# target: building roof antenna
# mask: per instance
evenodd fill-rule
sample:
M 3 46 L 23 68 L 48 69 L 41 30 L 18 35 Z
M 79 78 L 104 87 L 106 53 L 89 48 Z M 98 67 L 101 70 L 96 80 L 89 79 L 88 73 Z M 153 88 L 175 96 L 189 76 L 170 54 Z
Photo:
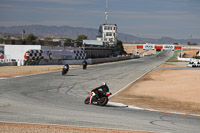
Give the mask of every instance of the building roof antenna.
M 107 24 L 108 14 L 108 0 L 106 0 L 106 4 L 105 17 L 105 24 Z

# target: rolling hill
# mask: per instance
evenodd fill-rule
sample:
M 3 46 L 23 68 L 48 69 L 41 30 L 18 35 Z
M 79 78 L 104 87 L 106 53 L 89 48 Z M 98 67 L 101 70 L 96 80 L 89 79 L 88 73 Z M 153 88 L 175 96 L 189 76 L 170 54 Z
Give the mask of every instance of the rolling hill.
M 23 29 L 25 30 L 25 35 L 32 33 L 36 36 L 39 37 L 56 37 L 69 38 L 76 39 L 78 35 L 84 34 L 84 35 L 88 36 L 88 39 L 96 39 L 96 35 L 98 34 L 98 29 L 87 28 L 79 27 L 61 26 L 60 27 L 56 26 L 52 26 L 36 25 L 27 25 L 23 26 L 18 26 L 4 27 L 0 26 L 0 36 L 8 36 L 8 35 L 16 37 L 21 37 Z M 118 33 L 118 39 L 123 41 L 124 42 L 133 42 L 152 43 L 178 43 L 185 44 L 188 42 L 196 43 L 200 44 L 200 39 L 175 39 L 167 37 L 163 37 L 159 39 L 143 38 L 139 38 L 133 35 L 121 33 Z

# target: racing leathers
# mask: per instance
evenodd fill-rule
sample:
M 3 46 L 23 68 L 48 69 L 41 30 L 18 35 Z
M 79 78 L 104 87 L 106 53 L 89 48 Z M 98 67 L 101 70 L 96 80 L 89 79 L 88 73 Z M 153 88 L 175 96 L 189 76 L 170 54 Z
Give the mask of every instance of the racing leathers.
M 100 97 L 107 92 L 109 92 L 109 89 L 107 85 L 105 84 L 106 85 L 102 85 L 99 87 L 95 88 L 92 90 L 95 94 L 95 97 L 98 98 Z

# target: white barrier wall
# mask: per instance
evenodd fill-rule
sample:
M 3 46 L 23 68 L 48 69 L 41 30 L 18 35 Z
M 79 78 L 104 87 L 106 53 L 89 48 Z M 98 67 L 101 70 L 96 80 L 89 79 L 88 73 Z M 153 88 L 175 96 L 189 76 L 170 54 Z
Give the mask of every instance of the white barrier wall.
M 190 58 L 182 58 L 178 57 L 178 60 L 183 61 L 190 61 L 192 59 Z
M 24 60 L 24 55 L 27 50 L 32 49 L 41 49 L 41 45 L 5 45 L 4 48 L 5 59 L 11 59 L 20 60 Z

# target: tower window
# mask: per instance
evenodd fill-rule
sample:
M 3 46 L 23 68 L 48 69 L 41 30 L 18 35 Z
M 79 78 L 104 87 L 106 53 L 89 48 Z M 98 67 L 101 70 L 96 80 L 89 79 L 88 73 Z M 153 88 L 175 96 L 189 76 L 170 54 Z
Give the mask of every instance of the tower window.
M 112 36 L 112 33 L 111 32 L 107 32 L 106 35 L 107 36 Z

